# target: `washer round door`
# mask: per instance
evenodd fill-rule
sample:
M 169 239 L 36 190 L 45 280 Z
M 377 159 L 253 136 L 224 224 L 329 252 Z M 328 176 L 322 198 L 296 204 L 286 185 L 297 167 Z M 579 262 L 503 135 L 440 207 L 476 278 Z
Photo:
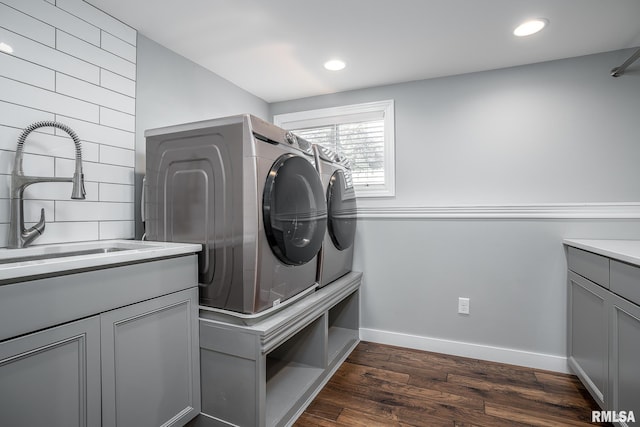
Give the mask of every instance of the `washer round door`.
M 333 244 L 337 249 L 342 250 L 347 249 L 353 245 L 355 237 L 356 225 L 356 201 L 354 187 L 348 183 L 342 170 L 338 169 L 333 174 L 330 179 L 327 191 L 328 211 L 328 231 Z
M 288 265 L 302 265 L 313 259 L 320 250 L 327 224 L 327 207 L 320 178 L 316 170 L 309 161 L 293 154 L 285 154 L 276 160 L 268 175 L 263 194 L 263 217 L 266 234 L 270 247 L 279 260 Z

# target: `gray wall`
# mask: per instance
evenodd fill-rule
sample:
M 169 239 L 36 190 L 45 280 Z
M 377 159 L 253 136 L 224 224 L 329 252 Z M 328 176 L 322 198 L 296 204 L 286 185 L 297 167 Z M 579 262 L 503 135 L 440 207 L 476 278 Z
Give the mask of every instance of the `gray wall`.
M 638 113 L 640 109 L 640 62 L 633 65 L 622 78 L 610 78 L 609 70 L 623 62 L 634 50 L 620 51 L 492 71 L 393 85 L 271 104 L 270 113 L 275 114 L 387 99 L 395 99 L 396 143 L 396 198 L 363 202 L 371 206 L 426 206 L 535 204 L 545 203 L 637 201 L 640 194 L 640 169 L 636 167 L 640 154 Z
M 139 33 L 137 45 L 136 132 L 136 160 L 135 164 L 136 178 L 136 237 L 141 237 L 140 210 L 141 181 L 145 168 L 145 144 L 144 133 L 147 129 L 244 113 L 250 113 L 268 120 L 268 104 L 261 99 L 243 90 L 224 79 L 149 39 Z
M 362 215 L 357 234 L 355 268 L 365 272 L 362 311 L 362 338 L 561 370 L 565 368 L 566 266 L 562 244 L 563 237 L 640 238 L 640 169 L 637 165 L 640 158 L 640 66 L 630 67 L 622 78 L 610 78 L 608 70 L 624 61 L 632 51 L 626 50 L 487 72 L 407 83 L 270 104 L 271 115 L 282 113 L 386 99 L 395 99 L 396 141 L 396 198 L 359 200 Z M 471 315 L 457 315 L 457 297 L 471 297 Z

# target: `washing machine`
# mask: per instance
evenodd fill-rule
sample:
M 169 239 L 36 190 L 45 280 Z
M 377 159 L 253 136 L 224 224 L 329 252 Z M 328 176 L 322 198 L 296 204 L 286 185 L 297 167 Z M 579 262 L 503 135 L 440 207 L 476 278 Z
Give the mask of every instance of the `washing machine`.
M 328 216 L 327 227 L 318 260 L 317 280 L 320 287 L 328 284 L 351 271 L 352 267 L 355 235 L 356 229 L 356 198 L 349 159 L 314 143 L 313 148 L 317 170 L 320 174 L 327 201 L 327 208 Z
M 250 114 L 229 117 L 150 130 L 146 131 L 145 223 L 147 240 L 201 243 L 204 247 L 199 256 L 199 293 L 201 305 L 241 313 L 253 314 L 274 307 L 305 290 L 316 287 L 317 257 L 324 238 L 327 221 L 326 201 L 322 184 L 315 166 L 312 144 Z

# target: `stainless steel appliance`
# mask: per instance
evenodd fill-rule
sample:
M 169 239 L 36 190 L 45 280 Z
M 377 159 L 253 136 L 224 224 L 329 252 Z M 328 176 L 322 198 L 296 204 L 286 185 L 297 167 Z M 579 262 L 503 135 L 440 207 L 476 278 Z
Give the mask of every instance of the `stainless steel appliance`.
M 319 256 L 317 280 L 320 286 L 326 285 L 352 270 L 352 266 L 356 224 L 356 197 L 353 185 L 350 163 L 346 158 L 330 150 L 314 144 L 313 149 L 316 160 L 316 165 L 324 187 L 327 200 L 328 221 L 323 243 Z
M 146 233 L 149 240 L 201 243 L 203 247 L 199 261 L 200 305 L 243 313 L 256 313 L 274 306 L 316 284 L 317 254 L 322 244 L 327 223 L 326 202 L 321 181 L 315 168 L 311 144 L 250 114 L 167 127 L 146 131 L 146 182 L 145 199 Z

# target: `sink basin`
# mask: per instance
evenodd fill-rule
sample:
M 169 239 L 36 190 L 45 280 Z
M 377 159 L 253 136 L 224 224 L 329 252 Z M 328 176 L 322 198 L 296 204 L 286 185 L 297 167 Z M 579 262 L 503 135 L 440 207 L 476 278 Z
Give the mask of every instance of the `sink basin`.
M 106 240 L 85 242 L 42 245 L 19 249 L 0 249 L 0 285 L 25 280 L 29 277 L 65 274 L 72 271 L 102 267 L 107 265 L 136 263 L 145 260 L 183 255 L 200 251 L 202 246 L 196 244 L 122 240 Z
M 68 257 L 84 255 L 102 254 L 121 251 L 131 250 L 131 249 L 112 247 L 107 247 L 101 248 L 79 250 L 64 252 L 54 252 L 38 254 L 4 258 L 0 258 L 0 265 L 6 264 L 39 260 L 43 260 L 55 258 Z
M 60 258 L 84 256 L 103 254 L 108 254 L 116 252 L 132 251 L 157 247 L 149 242 L 148 242 L 119 240 L 117 241 L 99 241 L 45 245 L 33 246 L 26 248 L 0 250 L 0 265 L 19 263 L 23 263 L 33 261 L 45 261 Z

